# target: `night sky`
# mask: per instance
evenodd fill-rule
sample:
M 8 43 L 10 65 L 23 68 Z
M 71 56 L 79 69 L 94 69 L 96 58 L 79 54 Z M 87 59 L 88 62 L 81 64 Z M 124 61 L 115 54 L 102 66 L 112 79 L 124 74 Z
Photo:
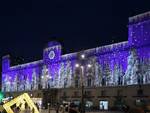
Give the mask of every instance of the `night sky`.
M 24 62 L 27 62 L 39 59 L 42 59 L 42 54 L 45 44 L 49 41 L 55 40 L 60 42 L 62 44 L 64 53 L 76 52 L 81 50 L 95 47 L 113 43 L 127 40 L 128 36 L 127 27 L 128 21 L 128 17 L 148 11 L 150 11 L 150 0 L 47 0 L 49 1 L 41 0 L 15 0 L 17 1 L 11 0 L 4 0 L 0 2 L 0 57 L 7 54 L 11 54 L 12 58 L 18 57 L 22 57 L 25 59 Z

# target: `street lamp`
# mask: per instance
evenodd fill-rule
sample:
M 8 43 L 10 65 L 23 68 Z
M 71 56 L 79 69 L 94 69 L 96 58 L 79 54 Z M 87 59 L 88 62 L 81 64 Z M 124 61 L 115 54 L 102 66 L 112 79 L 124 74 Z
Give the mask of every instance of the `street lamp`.
M 90 68 L 93 66 L 90 64 L 87 65 L 89 69 Z
M 48 103 L 48 113 L 50 113 L 50 103 Z
M 84 107 L 85 107 L 84 104 L 84 85 L 83 81 L 85 68 L 85 64 L 83 64 L 83 61 L 81 64 L 77 64 L 79 63 L 75 64 L 75 67 L 81 69 L 81 113 L 84 113 L 85 112 Z M 83 60 L 85 59 L 85 55 L 83 53 L 81 56 L 82 61 Z M 88 64 L 87 67 L 90 68 L 91 68 L 91 64 Z

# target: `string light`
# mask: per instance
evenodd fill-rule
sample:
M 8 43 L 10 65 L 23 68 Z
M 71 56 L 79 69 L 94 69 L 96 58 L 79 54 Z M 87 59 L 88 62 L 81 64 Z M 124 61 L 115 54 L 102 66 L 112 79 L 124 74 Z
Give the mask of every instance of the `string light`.
M 34 109 L 34 113 L 39 113 L 39 110 L 38 112 L 37 108 L 27 93 L 25 93 L 21 95 L 8 102 L 3 105 L 3 106 L 7 113 L 14 113 L 12 109 L 11 110 L 11 106 L 15 105 L 13 104 L 20 105 L 22 103 L 23 105 L 24 102 L 28 102 L 27 103 L 31 109 L 31 110 Z

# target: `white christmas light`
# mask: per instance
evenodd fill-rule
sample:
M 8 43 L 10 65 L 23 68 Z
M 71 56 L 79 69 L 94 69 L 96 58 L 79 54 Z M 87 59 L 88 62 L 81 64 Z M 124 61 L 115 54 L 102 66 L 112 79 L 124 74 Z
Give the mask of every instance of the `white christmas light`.
M 84 53 L 83 55 L 82 53 L 81 58 L 84 59 L 85 57 Z
M 93 66 L 90 64 L 87 65 L 89 69 L 90 68 Z
M 79 66 L 79 64 L 77 64 L 74 66 L 78 68 Z

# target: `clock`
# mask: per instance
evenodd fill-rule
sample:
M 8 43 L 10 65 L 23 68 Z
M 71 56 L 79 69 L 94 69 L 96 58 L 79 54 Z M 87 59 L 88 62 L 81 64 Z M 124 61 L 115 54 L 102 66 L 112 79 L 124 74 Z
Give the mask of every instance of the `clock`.
M 50 51 L 48 55 L 49 59 L 54 59 L 55 55 L 55 52 L 54 51 Z

